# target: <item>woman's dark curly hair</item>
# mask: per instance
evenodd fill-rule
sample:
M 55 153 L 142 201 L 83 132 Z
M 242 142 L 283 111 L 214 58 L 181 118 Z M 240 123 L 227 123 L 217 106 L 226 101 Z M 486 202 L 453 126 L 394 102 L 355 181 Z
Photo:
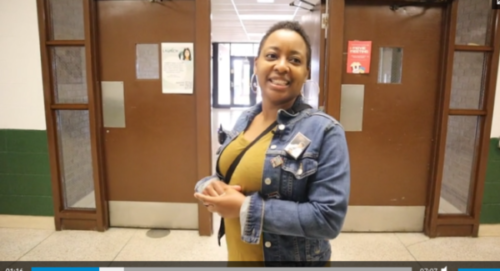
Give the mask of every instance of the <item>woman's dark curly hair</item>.
M 294 21 L 283 21 L 277 23 L 270 28 L 263 37 L 259 45 L 259 49 L 258 51 L 259 55 L 260 55 L 262 47 L 264 43 L 270 35 L 276 31 L 281 30 L 288 30 L 293 31 L 300 35 L 303 39 L 306 44 L 307 50 L 306 54 L 307 60 L 307 65 L 308 69 L 310 67 L 311 59 L 311 47 L 309 38 L 305 31 L 299 23 Z

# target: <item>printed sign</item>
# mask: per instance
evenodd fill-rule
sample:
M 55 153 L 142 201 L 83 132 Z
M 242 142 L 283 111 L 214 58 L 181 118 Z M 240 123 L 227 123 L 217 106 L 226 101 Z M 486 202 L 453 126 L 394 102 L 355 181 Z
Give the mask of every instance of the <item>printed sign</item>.
M 194 78 L 194 66 L 193 43 L 162 43 L 161 46 L 162 72 L 162 93 L 179 94 L 193 94 Z
M 349 41 L 348 44 L 347 70 L 347 73 L 354 74 L 369 74 L 370 69 L 371 53 L 372 41 Z

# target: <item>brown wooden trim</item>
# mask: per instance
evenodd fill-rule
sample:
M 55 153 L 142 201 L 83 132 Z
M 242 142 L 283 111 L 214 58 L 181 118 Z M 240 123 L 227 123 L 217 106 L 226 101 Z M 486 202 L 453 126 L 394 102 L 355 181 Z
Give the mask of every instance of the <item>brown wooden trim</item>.
M 449 105 L 450 101 L 453 69 L 453 62 L 455 39 L 458 5 L 457 1 L 454 1 L 447 6 L 446 19 L 446 31 L 443 54 L 444 62 L 446 65 L 443 79 L 444 83 L 443 88 L 441 93 L 438 119 L 437 140 L 436 139 L 437 148 L 434 163 L 434 175 L 431 179 L 428 193 L 430 200 L 426 209 L 429 209 L 429 212 L 426 211 L 425 225 L 424 230 L 426 235 L 432 237 L 436 237 L 437 233 L 439 206 L 441 190 L 444 165 L 444 157 L 446 145 L 446 141 L 448 118 Z
M 489 46 L 483 46 L 465 45 L 455 45 L 455 51 L 459 51 L 476 52 L 489 52 L 493 51 L 493 48 Z
M 60 218 L 73 219 L 93 220 L 96 220 L 96 212 L 93 210 L 86 210 L 68 209 L 70 210 L 65 210 L 60 213 Z
M 82 219 L 71 219 L 61 218 L 59 223 L 60 223 L 62 231 L 63 230 L 77 230 L 92 231 L 96 231 L 97 229 L 96 220 L 94 219 L 90 220 Z
M 50 110 L 52 103 L 52 81 L 50 65 L 51 61 L 51 57 L 49 53 L 49 49 L 45 46 L 48 36 L 47 30 L 48 28 L 48 1 L 44 0 L 37 0 L 38 21 L 39 29 L 40 45 L 42 68 L 42 78 L 45 109 L 45 117 L 47 129 L 48 148 L 49 154 L 52 191 L 54 208 L 55 230 L 61 230 L 60 216 L 60 212 L 64 207 L 60 183 L 59 182 L 59 173 L 58 152 L 56 126 L 54 111 Z
M 435 237 L 469 237 L 473 227 L 472 225 L 437 225 L 436 228 L 435 233 Z
M 320 103 L 318 104 L 319 108 L 323 108 L 324 111 L 327 112 L 327 101 L 329 94 L 329 78 L 328 74 L 329 70 L 329 65 L 330 45 L 329 32 L 331 25 L 330 18 L 327 24 L 326 29 L 321 31 L 322 33 L 321 35 L 323 39 L 324 48 L 323 51 L 323 64 L 320 68 L 323 73 L 323 80 L 320 85 L 320 94 L 321 98 L 319 99 Z M 329 15 L 330 10 L 329 3 L 325 4 L 325 9 L 324 13 Z
M 473 200 L 471 208 L 472 215 L 475 221 L 472 232 L 472 236 L 478 236 L 480 221 L 480 216 L 483 198 L 489 148 L 490 136 L 492 124 L 494 104 L 500 53 L 500 29 L 499 25 L 500 15 L 500 11 L 496 10 L 492 19 L 493 29 L 492 34 L 493 52 L 490 56 L 485 92 L 485 109 L 488 114 L 483 118 L 481 130 L 478 158 L 477 172 L 475 178 L 477 180 L 475 187 L 471 192 Z
M 102 132 L 98 134 L 98 141 L 100 145 L 99 151 L 99 155 L 101 158 L 101 182 L 99 186 L 102 191 L 97 199 L 97 201 L 102 203 L 102 217 L 104 218 L 103 225 L 109 228 L 110 226 L 109 216 L 108 195 L 105 175 L 106 177 L 105 155 L 104 146 L 105 142 L 104 137 L 104 124 L 103 117 L 101 83 L 99 64 L 100 62 L 100 56 L 98 47 L 99 41 L 97 30 L 98 26 L 97 1 L 94 1 L 92 10 L 93 22 L 93 26 L 95 38 L 93 40 L 93 45 L 96 50 L 93 50 L 93 57 L 95 60 L 92 64 L 94 65 L 95 75 L 95 80 L 94 84 L 97 86 L 95 87 L 96 93 L 95 98 L 97 106 L 95 107 L 96 111 L 96 116 L 98 117 L 96 121 Z
M 50 40 L 52 41 L 47 41 L 45 44 L 48 46 L 85 46 L 86 43 L 85 40 Z
M 54 206 L 55 222 L 57 230 L 68 229 L 87 229 L 103 231 L 107 229 L 107 225 L 104 221 L 108 221 L 107 214 L 107 205 L 98 200 L 96 202 L 97 210 L 66 209 L 64 202 L 64 197 L 62 189 L 59 152 L 56 116 L 58 110 L 89 110 L 89 116 L 91 135 L 91 146 L 94 174 L 94 185 L 96 195 L 102 196 L 101 183 L 100 178 L 95 176 L 100 176 L 100 168 L 99 164 L 101 160 L 96 154 L 97 147 L 96 140 L 99 129 L 96 125 L 94 90 L 96 83 L 96 64 L 97 60 L 93 53 L 95 47 L 91 42 L 95 34 L 92 32 L 94 23 L 94 18 L 91 13 L 93 9 L 94 0 L 82 0 L 84 8 L 85 35 L 86 39 L 83 41 L 68 41 L 64 40 L 54 41 L 47 41 L 51 35 L 49 1 L 45 0 L 37 0 L 38 10 L 40 41 L 42 61 L 42 70 L 44 90 L 44 98 L 47 128 L 51 173 L 51 177 Z M 54 102 L 54 91 L 51 60 L 52 59 L 51 48 L 54 46 L 80 46 L 85 48 L 86 52 L 87 81 L 89 100 L 89 104 L 63 104 Z
M 491 22 L 494 26 L 492 33 L 493 46 L 475 46 L 453 45 L 455 36 L 456 15 L 458 6 L 458 1 L 452 2 L 452 15 L 449 21 L 450 29 L 448 36 L 448 43 L 450 47 L 448 54 L 448 60 L 445 93 L 443 101 L 444 108 L 441 114 L 441 135 L 439 139 L 440 150 L 438 156 L 438 170 L 435 178 L 431 195 L 433 197 L 432 210 L 426 216 L 430 217 L 429 222 L 425 224 L 426 234 L 431 237 L 442 236 L 477 236 L 479 229 L 480 212 L 482 204 L 482 200 L 488 155 L 493 107 L 498 68 L 500 43 L 500 31 L 498 25 L 499 11 L 495 12 Z M 452 215 L 438 214 L 439 201 L 444 158 L 444 152 L 446 144 L 447 120 L 450 115 L 475 116 L 479 117 L 480 123 L 479 127 L 480 135 L 478 139 L 478 148 L 476 151 L 472 173 L 473 177 L 469 189 L 469 198 L 467 214 L 459 215 Z M 454 51 L 462 51 L 493 52 L 487 55 L 486 64 L 486 82 L 484 98 L 485 102 L 484 110 L 453 109 L 449 109 L 449 101 L 451 94 L 451 80 L 453 64 L 453 57 Z
M 101 224 L 97 224 L 105 229 L 110 228 L 109 215 L 108 200 L 107 196 L 108 194 L 106 186 L 105 177 L 106 168 L 104 163 L 105 159 L 104 154 L 104 130 L 102 102 L 100 73 L 99 66 L 99 53 L 98 46 L 99 42 L 97 30 L 98 26 L 97 1 L 92 1 L 91 4 L 90 15 L 92 19 L 92 36 L 91 45 L 94 49 L 92 52 L 92 57 L 93 61 L 91 64 L 94 70 L 94 100 L 96 104 L 95 109 L 96 120 L 96 125 L 100 131 L 97 134 L 97 138 L 98 148 L 100 181 L 99 185 L 97 186 L 100 191 L 96 199 L 96 206 L 98 209 L 98 217 L 103 219 Z
M 196 119 L 197 139 L 197 172 L 198 180 L 212 173 L 211 166 L 212 162 L 211 151 L 211 131 L 210 118 L 211 114 L 210 101 L 210 77 L 211 39 L 210 35 L 211 23 L 210 17 L 211 11 L 211 0 L 194 0 L 196 5 L 195 18 L 195 31 L 194 54 L 197 56 L 195 62 L 195 72 L 196 76 L 195 85 L 195 103 Z M 199 234 L 203 236 L 209 236 L 213 233 L 212 224 L 212 215 L 202 204 L 198 204 Z M 197 180 L 193 180 L 193 188 Z
M 468 224 L 473 225 L 475 222 L 474 218 L 470 216 L 460 215 L 456 214 L 452 215 L 439 214 L 437 221 L 437 225 L 459 225 Z
M 450 109 L 448 112 L 449 115 L 453 115 L 468 116 L 482 116 L 487 115 L 488 112 L 486 110 L 482 110 L 464 109 Z
M 328 8 L 329 23 L 327 39 L 328 39 L 327 46 L 328 50 L 326 55 L 328 63 L 327 80 L 328 81 L 326 90 L 325 112 L 337 119 L 340 119 L 341 92 L 342 78 L 343 49 L 344 45 L 344 28 L 345 6 L 345 0 L 339 1 L 329 1 Z
M 326 6 L 325 4 L 321 4 L 320 9 L 320 33 L 319 37 L 320 41 L 319 56 L 320 57 L 319 62 L 319 73 L 318 86 L 320 89 L 320 91 L 318 99 L 318 105 L 319 107 L 324 105 L 324 93 L 326 92 L 326 88 L 324 87 L 326 66 L 325 49 L 326 42 L 325 37 L 325 29 L 321 28 L 322 20 L 322 16 L 325 12 L 326 10 Z
M 101 112 L 100 92 L 97 69 L 98 60 L 95 53 L 97 49 L 96 42 L 97 37 L 96 26 L 97 17 L 96 14 L 96 5 L 95 0 L 83 0 L 84 16 L 85 45 L 86 55 L 86 64 L 88 100 L 90 127 L 91 150 L 94 186 L 94 190 L 96 197 L 96 207 L 94 219 L 96 219 L 96 226 L 98 231 L 104 231 L 109 228 L 107 203 L 105 196 L 106 194 L 103 173 L 103 159 L 101 150 L 104 148 L 101 135 L 101 121 L 102 117 Z
M 50 109 L 55 110 L 86 110 L 89 108 L 88 104 L 52 104 L 51 106 L 50 104 Z
M 440 86 L 436 101 L 437 114 L 436 112 L 436 122 L 434 130 L 434 138 L 440 139 L 441 119 L 438 117 L 440 112 L 442 111 L 444 95 L 444 91 L 447 81 L 445 77 L 448 65 L 447 60 L 447 53 L 449 48 L 448 43 L 449 24 L 449 19 L 451 15 L 451 5 L 447 5 L 444 11 L 444 18 L 442 23 L 441 36 L 442 38 L 440 52 L 440 76 L 439 74 Z M 424 231 L 427 235 L 430 230 L 430 224 L 433 212 L 439 209 L 439 202 L 435 202 L 435 197 L 433 196 L 436 179 L 434 178 L 436 175 L 439 167 L 438 162 L 439 145 L 440 141 L 438 140 L 434 140 L 432 147 L 431 168 L 429 176 L 429 182 L 427 192 L 426 208 L 424 218 Z

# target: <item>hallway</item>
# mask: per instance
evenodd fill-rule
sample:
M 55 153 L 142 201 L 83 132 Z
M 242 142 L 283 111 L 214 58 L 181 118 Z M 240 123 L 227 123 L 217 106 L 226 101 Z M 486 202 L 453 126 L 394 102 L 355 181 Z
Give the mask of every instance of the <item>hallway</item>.
M 88 231 L 55 231 L 53 217 L 37 217 L 0 215 L 0 261 L 197 261 L 225 261 L 227 256 L 225 241 L 219 248 L 215 233 L 210 237 L 200 237 L 197 231 L 174 230 L 169 233 L 162 231 L 151 231 L 147 229 L 113 228 L 103 233 Z M 442 238 L 430 239 L 421 233 L 354 233 L 344 232 L 336 239 L 331 242 L 333 249 L 332 260 L 337 261 L 500 261 L 500 225 L 481 225 L 479 238 Z M 212 109 L 212 149 L 214 154 L 219 146 L 217 139 L 217 129 L 221 123 L 225 129 L 230 129 L 244 109 Z M 214 215 L 214 230 L 218 230 L 220 218 Z M 215 154 L 211 163 L 215 164 Z
M 151 231 L 147 229 L 113 228 L 103 233 L 90 231 L 55 231 L 53 217 L 36 217 L 0 215 L 0 261 L 196 261 L 225 261 L 227 254 L 224 240 L 221 247 L 217 246 L 216 233 L 209 237 L 200 237 L 197 231 L 181 230 L 174 230 L 167 234 L 163 231 Z M 442 238 L 430 239 L 421 233 L 354 233 L 344 232 L 336 239 L 331 242 L 333 247 L 332 260 L 337 261 L 500 261 L 500 225 L 481 225 L 479 238 Z M 226 130 L 231 128 L 243 109 L 212 109 L 212 147 L 214 154 L 218 147 L 217 138 L 217 128 L 221 123 Z M 214 230 L 219 228 L 219 218 L 214 215 Z M 216 161 L 214 156 L 213 165 Z
M 210 237 L 200 237 L 197 231 L 173 230 L 165 237 L 158 237 L 158 232 L 150 232 L 146 229 L 131 229 L 113 228 L 103 233 L 88 231 L 53 231 L 53 218 L 40 218 L 12 216 L 0 216 L 0 261 L 188 261 L 225 261 L 227 254 L 224 241 L 222 247 L 218 247 L 215 233 Z M 420 233 L 341 233 L 339 237 L 331 242 L 333 247 L 332 260 L 337 261 L 500 261 L 500 228 L 496 225 L 489 228 L 481 228 L 480 238 L 442 238 L 430 239 Z

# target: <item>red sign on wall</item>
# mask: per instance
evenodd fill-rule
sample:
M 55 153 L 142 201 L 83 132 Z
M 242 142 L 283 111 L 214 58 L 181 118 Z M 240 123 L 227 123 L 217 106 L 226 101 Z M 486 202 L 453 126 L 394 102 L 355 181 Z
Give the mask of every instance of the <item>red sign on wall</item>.
M 370 70 L 371 51 L 372 43 L 371 41 L 349 41 L 348 44 L 347 69 L 347 73 L 358 74 L 368 74 Z

